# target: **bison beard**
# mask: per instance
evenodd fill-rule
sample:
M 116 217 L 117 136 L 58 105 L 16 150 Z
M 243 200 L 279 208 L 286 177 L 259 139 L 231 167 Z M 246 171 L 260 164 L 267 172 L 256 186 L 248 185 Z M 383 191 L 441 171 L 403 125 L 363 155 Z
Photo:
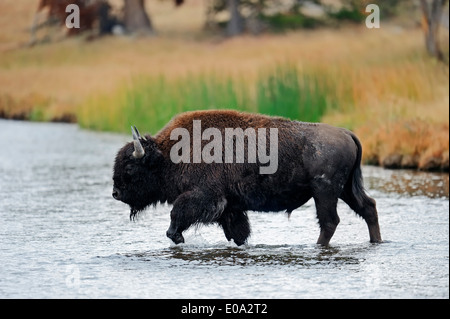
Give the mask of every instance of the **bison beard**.
M 217 223 L 221 226 L 227 239 L 241 245 L 245 243 L 251 232 L 246 211 L 285 211 L 289 214 L 312 198 L 315 202 L 320 229 L 318 244 L 327 245 L 332 237 L 339 222 L 336 208 L 338 199 L 342 199 L 368 224 L 370 242 L 381 242 L 381 238 L 375 201 L 365 194 L 360 166 L 362 149 L 360 142 L 351 131 L 326 125 L 306 123 L 281 118 L 230 111 L 198 111 L 183 113 L 175 117 L 155 136 L 141 136 L 136 128 L 132 128 L 133 142 L 126 144 L 118 153 L 115 161 L 113 177 L 114 182 L 113 197 L 130 205 L 130 220 L 135 219 L 138 213 L 148 206 L 166 202 L 173 205 L 170 215 L 171 222 L 166 234 L 176 244 L 184 242 L 182 233 L 192 225 Z M 169 139 L 173 130 L 179 128 L 186 129 L 193 141 L 193 126 L 196 120 L 201 120 L 202 132 L 209 128 L 217 129 L 223 136 L 226 128 L 253 128 L 260 133 L 274 127 L 278 133 L 278 170 L 272 174 L 260 174 L 259 169 L 261 163 L 247 160 L 242 163 L 228 163 L 224 159 L 219 163 L 193 163 L 173 162 L 170 156 L 172 148 L 178 141 Z M 208 141 L 195 141 L 204 146 Z M 248 139 L 244 150 L 248 151 Z
M 131 208 L 130 211 L 130 215 L 129 217 L 131 221 L 134 221 L 137 217 L 137 215 L 139 212 L 140 211 L 134 208 Z

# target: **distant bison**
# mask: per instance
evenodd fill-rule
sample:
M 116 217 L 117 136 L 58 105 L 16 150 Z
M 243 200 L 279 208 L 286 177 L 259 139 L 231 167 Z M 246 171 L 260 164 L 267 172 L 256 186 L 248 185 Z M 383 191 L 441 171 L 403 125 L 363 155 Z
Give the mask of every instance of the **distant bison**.
M 217 223 L 223 228 L 226 238 L 240 245 L 245 243 L 250 234 L 250 226 L 246 211 L 285 211 L 289 213 L 314 198 L 320 229 L 318 244 L 327 245 L 332 237 L 339 222 L 336 208 L 339 197 L 367 222 L 371 242 L 381 242 L 381 238 L 375 201 L 364 192 L 360 165 L 361 159 L 361 144 L 355 135 L 346 129 L 333 127 L 325 124 L 316 124 L 293 121 L 287 119 L 227 110 L 223 111 L 199 111 L 183 113 L 175 117 L 155 136 L 141 136 L 136 128 L 132 128 L 134 141 L 125 145 L 116 156 L 113 176 L 114 186 L 112 196 L 131 206 L 130 219 L 149 205 L 166 202 L 173 205 L 170 216 L 172 221 L 166 235 L 176 244 L 184 242 L 182 232 L 194 224 L 204 224 Z

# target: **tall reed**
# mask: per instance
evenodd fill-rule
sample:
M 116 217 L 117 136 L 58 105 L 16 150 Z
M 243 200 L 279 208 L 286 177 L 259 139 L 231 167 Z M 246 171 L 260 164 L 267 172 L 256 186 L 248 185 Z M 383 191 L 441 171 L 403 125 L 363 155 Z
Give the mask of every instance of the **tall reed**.
M 245 82 L 243 75 L 239 77 L 214 73 L 192 74 L 170 80 L 162 75 L 154 77 L 143 76 L 134 78 L 120 87 L 111 95 L 98 94 L 85 102 L 79 107 L 78 118 L 79 124 L 84 127 L 100 130 L 127 131 L 131 124 L 144 128 L 152 133 L 156 132 L 160 129 L 176 114 L 187 111 L 205 109 L 236 109 L 249 112 L 257 112 L 272 115 L 282 116 L 297 120 L 318 122 L 329 106 L 328 88 L 320 84 L 327 82 L 321 80 L 319 75 L 300 73 L 294 65 L 284 64 L 259 74 L 256 83 Z
M 329 97 L 333 91 L 331 87 L 326 87 L 326 81 L 322 78 L 322 74 L 309 72 L 299 73 L 296 67 L 288 65 L 283 65 L 277 67 L 266 75 L 260 77 L 257 83 L 257 99 L 258 111 L 265 114 L 274 115 L 278 115 L 294 119 L 310 122 L 319 122 L 328 108 L 332 107 Z

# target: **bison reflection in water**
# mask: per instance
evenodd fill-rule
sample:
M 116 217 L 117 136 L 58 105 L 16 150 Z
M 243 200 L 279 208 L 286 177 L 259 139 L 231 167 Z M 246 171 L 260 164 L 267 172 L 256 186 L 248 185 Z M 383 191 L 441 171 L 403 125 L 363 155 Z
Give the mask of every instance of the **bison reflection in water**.
M 366 195 L 363 187 L 361 169 L 361 144 L 355 135 L 348 130 L 327 125 L 306 123 L 275 117 L 231 111 L 196 111 L 181 114 L 172 119 L 156 136 L 141 136 L 136 129 L 132 129 L 134 140 L 123 147 L 116 155 L 113 178 L 114 183 L 113 197 L 130 205 L 130 219 L 151 204 L 166 202 L 173 205 L 170 216 L 172 221 L 166 235 L 176 244 L 184 242 L 182 232 L 197 223 L 217 223 L 223 228 L 226 238 L 240 245 L 245 243 L 250 234 L 250 226 L 246 211 L 285 211 L 289 213 L 314 198 L 320 229 L 318 244 L 327 245 L 332 237 L 339 222 L 336 208 L 339 197 L 367 222 L 371 242 L 381 242 L 381 238 L 375 201 Z M 270 174 L 262 174 L 259 169 L 264 163 L 252 156 L 251 151 L 260 150 L 265 143 L 277 143 L 277 170 Z M 229 128 L 248 132 L 252 128 L 259 133 L 257 145 L 251 139 L 251 134 L 234 136 L 231 152 L 234 159 L 242 158 L 241 152 L 247 154 L 245 160 L 230 162 L 226 155 L 230 151 L 229 146 L 222 138 Z M 210 162 L 189 159 L 200 158 L 195 152 L 196 143 L 204 153 L 213 138 L 220 138 L 222 149 L 208 147 L 208 152 L 219 152 L 222 160 Z M 172 134 L 175 129 L 183 129 L 188 132 L 189 144 L 179 148 L 178 134 Z M 188 150 L 190 156 L 179 156 L 175 162 L 172 154 Z M 201 134 L 196 136 L 194 121 L 201 121 Z M 269 133 L 277 131 L 277 140 L 270 139 Z M 219 132 L 220 136 L 208 134 L 212 132 Z M 272 150 L 273 145 L 269 145 L 266 149 Z M 268 135 L 261 136 L 261 131 Z

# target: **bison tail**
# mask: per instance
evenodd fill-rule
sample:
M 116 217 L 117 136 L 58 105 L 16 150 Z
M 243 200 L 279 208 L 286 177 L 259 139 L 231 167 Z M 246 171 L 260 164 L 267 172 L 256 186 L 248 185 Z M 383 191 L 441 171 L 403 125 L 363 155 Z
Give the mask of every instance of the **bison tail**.
M 351 132 L 351 136 L 357 147 L 357 155 L 351 175 L 348 182 L 346 186 L 350 186 L 349 183 L 351 183 L 351 191 L 354 199 L 359 207 L 363 207 L 367 205 L 374 205 L 374 200 L 367 195 L 364 186 L 362 172 L 361 167 L 362 151 L 362 147 L 360 142 L 358 138 Z M 349 192 L 350 190 L 346 187 Z

